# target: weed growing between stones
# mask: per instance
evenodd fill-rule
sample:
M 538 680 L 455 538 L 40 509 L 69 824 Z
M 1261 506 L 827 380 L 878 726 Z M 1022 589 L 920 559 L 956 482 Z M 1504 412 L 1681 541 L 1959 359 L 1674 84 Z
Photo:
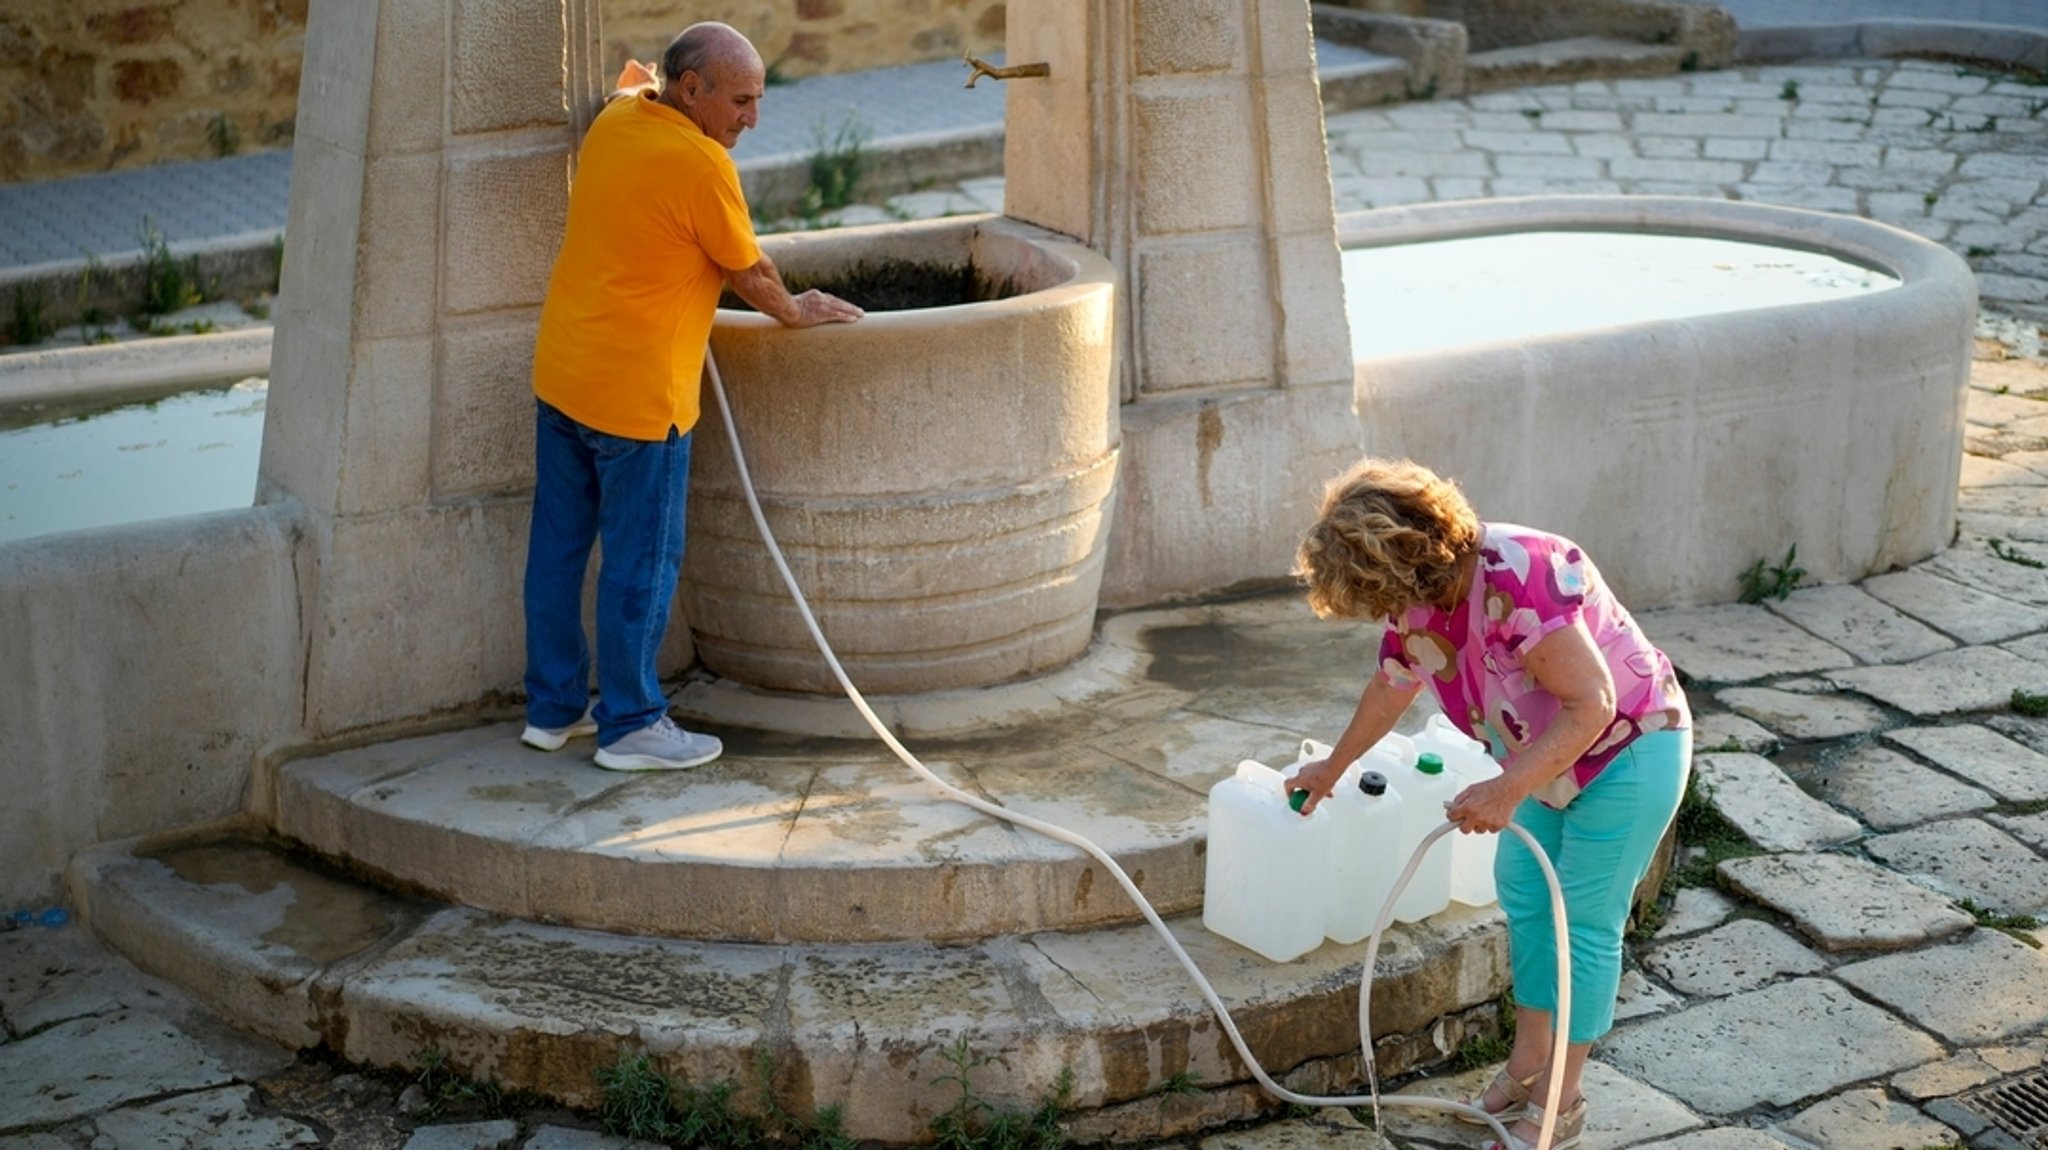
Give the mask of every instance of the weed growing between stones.
M 753 1150 L 760 1147 L 787 1146 L 803 1150 L 855 1150 L 856 1142 L 846 1133 L 838 1107 L 820 1107 L 808 1124 L 796 1122 L 775 1100 L 773 1085 L 777 1067 L 772 1054 L 758 1053 L 752 1068 L 750 1109 L 742 1111 L 739 1086 L 728 1080 L 700 1087 L 674 1083 L 657 1069 L 648 1055 L 621 1052 L 615 1064 L 595 1071 L 602 1097 L 597 1114 L 606 1134 L 711 1150 Z
M 854 115 L 848 114 L 828 143 L 824 124 L 821 120 L 815 128 L 815 147 L 808 159 L 809 183 L 802 195 L 797 214 L 807 221 L 814 221 L 822 214 L 852 204 L 867 164 L 866 144 L 870 134 Z
M 1787 599 L 1792 591 L 1798 588 L 1806 573 L 1805 569 L 1796 565 L 1796 543 L 1788 549 L 1781 563 L 1772 566 L 1767 559 L 1759 559 L 1741 574 L 1740 602 L 1747 604 L 1759 603 L 1767 598 Z
M 2025 567 L 2036 569 L 2048 567 L 2048 563 L 2043 562 L 2020 550 L 2010 547 L 2001 538 L 1989 538 L 1986 544 L 1993 555 L 2001 560 Z
M 1671 870 L 1666 886 L 1671 889 L 1715 886 L 1718 863 L 1727 859 L 1752 856 L 1763 852 L 1724 817 L 1712 801 L 1712 789 L 1695 774 L 1690 777 L 1675 818 L 1681 859 Z
M 162 232 L 145 216 L 141 236 L 144 259 L 144 281 L 140 312 L 141 316 L 161 316 L 204 302 L 197 256 L 181 261 L 172 256 Z M 137 323 L 138 330 L 147 330 L 147 323 Z
M 26 346 L 40 343 L 53 329 L 45 314 L 47 303 L 42 285 L 37 283 L 18 284 L 13 292 L 11 321 L 8 334 L 12 343 Z
M 221 157 L 231 156 L 239 152 L 240 140 L 239 131 L 225 113 L 217 113 L 209 123 L 207 133 L 209 142 L 216 156 Z
M 2048 717 L 2048 694 L 2032 693 L 2016 687 L 2010 695 L 2010 707 L 2015 713 L 2028 717 Z
M 431 1120 L 452 1109 L 467 1112 L 479 1110 L 495 1114 L 505 1109 L 505 1094 L 493 1081 L 473 1081 L 450 1066 L 445 1053 L 437 1048 L 428 1048 L 415 1055 L 420 1068 L 414 1080 L 424 1093 L 422 1114 Z
M 1057 1081 L 1035 1110 L 1030 1113 L 998 1107 L 973 1093 L 970 1071 L 992 1061 L 992 1056 L 973 1056 L 964 1035 L 940 1054 L 952 1069 L 933 1081 L 954 1084 L 958 1093 L 953 1105 L 931 1122 L 938 1150 L 1062 1150 L 1066 1143 L 1059 1118 L 1071 1103 L 1074 1082 L 1071 1067 L 1063 1067 Z
M 1505 1061 L 1512 1049 L 1516 1030 L 1517 1015 L 1511 989 L 1502 993 L 1496 1003 L 1499 1033 L 1493 1036 L 1478 1034 L 1467 1037 L 1452 1054 L 1449 1063 L 1449 1073 L 1460 1073 Z
M 2041 949 L 2042 944 L 2030 934 L 2025 933 L 2039 928 L 2041 924 L 2035 916 L 2024 914 L 2000 914 L 1988 908 L 1981 907 L 1972 900 L 1965 898 L 1957 901 L 1956 905 L 1974 918 L 1978 926 L 2002 932 L 2035 949 Z
M 1798 79 L 1786 79 L 1781 87 L 1780 96 L 1781 100 L 1795 102 L 1799 99 L 1800 85 Z

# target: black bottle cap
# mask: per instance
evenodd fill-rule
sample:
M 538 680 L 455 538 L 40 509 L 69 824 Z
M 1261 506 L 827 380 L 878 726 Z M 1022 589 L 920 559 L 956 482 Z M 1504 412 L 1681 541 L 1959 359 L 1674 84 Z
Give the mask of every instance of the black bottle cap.
M 1367 771 L 1362 774 L 1359 780 L 1359 788 L 1364 794 L 1372 796 L 1379 796 L 1384 794 L 1388 787 L 1388 782 L 1384 775 L 1375 771 Z

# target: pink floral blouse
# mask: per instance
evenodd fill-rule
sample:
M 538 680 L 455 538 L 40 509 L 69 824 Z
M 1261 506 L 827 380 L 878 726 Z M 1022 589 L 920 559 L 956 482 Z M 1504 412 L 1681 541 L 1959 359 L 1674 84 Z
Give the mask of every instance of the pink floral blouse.
M 1448 612 L 1434 605 L 1416 605 L 1391 622 L 1380 647 L 1379 674 L 1395 687 L 1430 686 L 1446 715 L 1471 736 L 1488 743 L 1495 757 L 1508 765 L 1544 731 L 1561 709 L 1557 698 L 1539 686 L 1523 664 L 1525 653 L 1554 631 L 1581 620 L 1609 666 L 1616 693 L 1616 715 L 1609 727 L 1572 768 L 1536 794 L 1545 804 L 1561 809 L 1639 734 L 1690 727 L 1689 707 L 1668 658 L 1651 644 L 1609 590 L 1592 561 L 1576 544 L 1559 536 L 1511 524 L 1482 524 L 1479 575 L 1466 599 Z

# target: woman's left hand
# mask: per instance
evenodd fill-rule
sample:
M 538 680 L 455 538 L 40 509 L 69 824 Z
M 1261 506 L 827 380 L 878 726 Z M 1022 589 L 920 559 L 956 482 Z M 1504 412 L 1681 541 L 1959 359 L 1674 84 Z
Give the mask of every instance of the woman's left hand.
M 1502 830 L 1511 820 L 1514 812 L 1526 795 L 1504 775 L 1468 786 L 1455 797 L 1446 810 L 1446 818 L 1457 825 L 1462 833 L 1493 833 Z

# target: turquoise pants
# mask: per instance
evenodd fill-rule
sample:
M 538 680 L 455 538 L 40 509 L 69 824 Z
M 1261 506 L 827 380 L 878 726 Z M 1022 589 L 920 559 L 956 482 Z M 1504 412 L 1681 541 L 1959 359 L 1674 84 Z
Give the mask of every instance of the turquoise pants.
M 1542 845 L 1557 873 L 1565 904 L 1571 955 L 1571 1007 L 1567 1039 L 1575 1044 L 1595 1041 L 1611 1028 L 1620 975 L 1623 934 L 1633 895 L 1684 793 L 1691 762 L 1691 731 L 1681 730 L 1641 735 L 1560 812 L 1529 798 L 1518 809 L 1514 819 Z M 1549 890 L 1538 864 L 1521 837 L 1504 832 L 1495 860 L 1497 895 L 1508 921 L 1514 1000 L 1522 1007 L 1555 1013 L 1558 974 Z

